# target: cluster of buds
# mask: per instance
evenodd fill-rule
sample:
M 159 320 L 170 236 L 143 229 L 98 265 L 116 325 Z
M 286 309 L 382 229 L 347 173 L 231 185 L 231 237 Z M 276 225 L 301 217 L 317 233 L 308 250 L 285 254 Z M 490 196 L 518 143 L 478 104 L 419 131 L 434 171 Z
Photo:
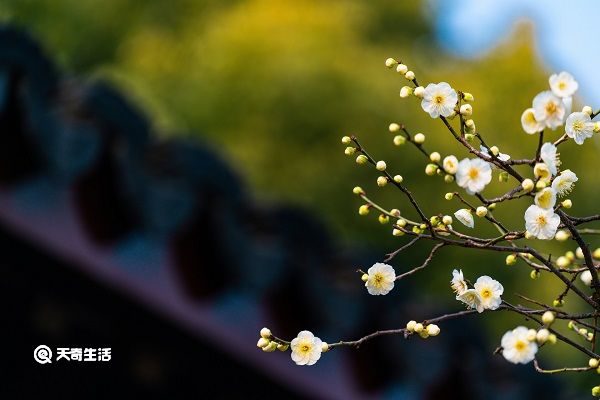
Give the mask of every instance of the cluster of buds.
M 406 325 L 406 333 L 410 334 L 414 333 L 419 335 L 421 338 L 425 339 L 429 337 L 434 337 L 440 334 L 440 328 L 435 324 L 430 324 L 424 325 L 423 323 L 419 323 L 411 319 Z
M 265 327 L 261 329 L 260 333 L 260 337 L 257 343 L 257 347 L 261 349 L 265 352 L 274 352 L 275 350 L 279 350 L 283 352 L 287 351 L 290 345 L 279 342 L 272 335 L 271 330 Z

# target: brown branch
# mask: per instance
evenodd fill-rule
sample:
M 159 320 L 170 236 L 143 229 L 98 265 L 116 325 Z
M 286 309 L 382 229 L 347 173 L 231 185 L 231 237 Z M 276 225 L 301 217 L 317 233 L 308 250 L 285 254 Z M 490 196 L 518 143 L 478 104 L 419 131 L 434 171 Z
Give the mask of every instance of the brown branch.
M 411 270 L 400 275 L 396 276 L 395 280 L 397 281 L 402 279 L 407 276 L 409 276 L 422 269 L 426 267 L 432 260 L 436 252 L 442 247 L 446 245 L 445 243 L 439 243 L 432 248 L 429 255 L 421 265 Z

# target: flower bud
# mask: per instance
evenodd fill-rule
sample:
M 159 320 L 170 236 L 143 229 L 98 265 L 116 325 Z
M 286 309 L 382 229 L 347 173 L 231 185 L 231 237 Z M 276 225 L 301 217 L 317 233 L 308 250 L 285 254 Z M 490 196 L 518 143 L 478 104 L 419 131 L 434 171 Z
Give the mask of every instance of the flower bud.
M 363 205 L 359 207 L 359 215 L 364 216 L 368 214 L 369 214 L 370 209 L 369 205 Z
M 455 179 L 453 175 L 447 174 L 444 177 L 444 181 L 447 183 L 452 183 Z
M 414 332 L 419 333 L 423 331 L 424 327 L 422 323 L 416 323 L 413 330 Z
M 582 113 L 592 116 L 590 115 L 593 114 L 593 111 L 591 107 L 589 106 L 584 106 L 582 109 Z
M 484 217 L 487 215 L 488 211 L 488 209 L 487 208 L 483 206 L 478 206 L 476 210 L 476 215 L 480 217 Z
M 353 188 L 353 193 L 357 195 L 363 194 L 365 193 L 363 189 L 361 187 L 357 186 Z
M 322 352 L 326 352 L 329 350 L 329 346 L 328 343 L 324 342 L 322 342 L 321 346 L 321 350 Z
M 579 259 L 585 259 L 584 254 L 581 248 L 579 247 L 578 246 L 575 252 L 575 256 Z
M 411 81 L 415 79 L 415 75 L 414 72 L 409 70 L 409 71 L 406 72 L 405 75 L 404 75 L 407 80 Z
M 425 139 L 425 135 L 421 133 L 417 133 L 414 137 L 413 140 L 415 143 L 420 144 L 424 143 Z
M 474 98 L 472 94 L 467 92 L 464 92 L 462 95 L 463 100 L 467 102 L 471 102 L 474 101 Z
M 556 261 L 556 265 L 560 268 L 565 268 L 569 266 L 570 264 L 570 262 L 566 257 L 562 256 L 560 257 L 558 257 Z
M 535 186 L 536 190 L 540 191 L 541 190 L 547 187 L 547 185 L 546 181 L 540 180 L 536 182 Z
M 454 222 L 453 221 L 452 217 L 448 215 L 444 215 L 442 219 L 443 224 L 446 225 L 450 225 Z
M 471 119 L 467 119 L 465 122 L 465 126 L 470 129 L 473 129 L 475 126 L 475 124 L 473 120 Z
M 595 122 L 593 126 L 593 132 L 595 133 L 599 133 L 600 131 L 600 122 Z
M 506 263 L 506 265 L 510 266 L 516 264 L 517 260 L 517 259 L 516 255 L 512 254 L 511 254 L 507 256 L 505 261 Z
M 460 114 L 467 117 L 472 115 L 473 109 L 472 111 L 472 106 L 469 104 L 463 104 L 460 108 Z
M 600 363 L 599 363 L 598 359 L 592 358 L 588 360 L 588 363 L 589 367 L 593 368 L 597 368 L 598 367 Z
M 523 181 L 521 184 L 522 187 L 525 192 L 530 192 L 533 190 L 534 186 L 534 184 L 532 180 L 528 178 L 524 180 Z
M 475 137 L 476 136 L 470 133 L 466 133 L 468 134 L 465 134 L 465 139 L 467 142 L 471 142 L 474 141 Z
M 396 183 L 402 183 L 403 181 L 403 177 L 400 175 L 395 175 L 393 178 Z
M 538 279 L 540 275 L 540 273 L 539 271 L 534 269 L 530 273 L 530 278 L 534 280 Z
M 593 397 L 600 397 L 600 386 L 597 386 L 593 387 L 591 392 Z
M 392 133 L 398 132 L 400 129 L 401 128 L 399 124 L 395 123 L 391 123 L 388 128 L 389 132 Z
M 588 330 L 584 328 L 580 328 L 578 331 L 580 335 L 585 336 L 587 336 L 588 332 Z
M 561 202 L 562 207 L 566 209 L 570 209 L 572 206 L 572 201 L 569 199 L 567 199 Z
M 533 236 L 529 231 L 525 231 L 525 236 L 524 234 L 525 239 L 529 239 L 533 238 Z
M 438 169 L 437 165 L 433 164 L 428 164 L 426 167 L 425 171 L 426 175 L 431 176 L 435 175 Z
M 549 330 L 544 328 L 539 330 L 536 335 L 536 339 L 539 344 L 544 344 L 548 339 L 550 334 Z
M 351 138 L 348 136 L 343 136 L 341 141 L 343 145 L 344 144 L 346 145 L 350 143 L 351 143 Z
M 385 161 L 378 161 L 376 164 L 376 169 L 379 171 L 385 171 L 386 169 L 386 165 Z
M 452 200 L 454 196 L 454 193 L 449 192 L 447 193 L 446 193 L 444 197 L 445 197 L 446 200 Z
M 553 307 L 558 308 L 560 308 L 564 306 L 564 300 L 562 299 L 557 299 L 553 300 Z
M 263 337 L 261 337 L 258 341 L 257 343 L 257 347 L 262 348 L 266 347 L 270 342 L 271 341 Z
M 571 321 L 573 320 L 569 321 L 567 326 L 569 330 L 570 329 L 574 329 L 575 326 L 573 321 Z
M 503 183 L 508 181 L 509 177 L 509 174 L 505 171 L 501 171 L 499 175 L 499 182 L 503 182 Z
M 555 239 L 558 241 L 565 241 L 569 239 L 570 237 L 570 235 L 568 231 L 564 230 L 559 230 L 555 235 Z
M 385 187 L 383 186 L 387 185 L 388 181 L 387 177 L 383 176 L 379 176 L 377 179 L 377 185 L 380 187 Z
M 379 223 L 382 224 L 387 224 L 389 222 L 389 218 L 388 216 L 384 214 L 380 214 L 378 218 Z
M 361 154 L 359 155 L 358 155 L 356 159 L 356 163 L 361 165 L 366 163 L 368 162 L 368 158 L 365 155 Z
M 281 351 L 282 352 L 286 352 L 289 347 L 289 345 L 285 344 L 278 344 L 277 346 L 277 350 Z
M 408 71 L 408 67 L 405 65 L 401 63 L 397 65 L 396 70 L 399 73 L 403 75 Z
M 528 341 L 532 341 L 536 340 L 537 331 L 534 329 L 529 329 L 527 333 L 526 337 Z
M 390 212 L 390 214 L 396 217 L 399 217 L 401 214 L 400 210 L 393 208 Z M 402 226 L 404 226 L 403 224 Z
M 406 141 L 406 139 L 404 136 L 400 135 L 396 135 L 393 139 L 393 141 L 394 145 L 399 146 L 403 145 Z
M 407 86 L 403 86 L 400 90 L 400 97 L 402 98 L 406 98 L 413 94 L 413 90 L 411 87 Z
M 260 335 L 262 338 L 269 339 L 271 336 L 271 330 L 265 327 L 260 330 Z
M 592 253 L 593 258 L 598 259 L 600 259 L 600 248 L 598 248 L 594 250 L 593 255 Z
M 391 68 L 397 65 L 398 63 L 395 59 L 390 57 L 385 60 L 385 66 L 389 68 Z
M 356 148 L 354 147 L 346 147 L 345 150 L 345 154 L 347 155 L 351 155 L 355 154 L 356 150 Z
M 412 320 L 406 324 L 406 330 L 410 332 L 413 332 L 417 323 L 416 321 Z
M 422 98 L 424 93 L 424 88 L 421 86 L 419 86 L 414 89 L 413 94 L 418 98 Z
M 552 344 L 552 345 L 556 344 L 557 340 L 557 338 L 555 334 L 551 333 L 548 338 L 548 343 Z
M 403 236 L 405 233 L 402 231 L 398 229 L 393 229 L 392 232 L 393 236 L 399 237 L 397 236 Z
M 581 281 L 587 286 L 591 286 L 592 282 L 592 275 L 590 271 L 588 270 L 584 271 L 583 271 L 580 276 Z
M 367 282 L 369 279 L 369 275 L 365 273 L 363 275 L 362 273 L 361 279 L 362 281 Z
M 266 352 L 274 352 L 277 348 L 278 344 L 275 342 L 271 342 L 266 346 L 261 349 Z
M 397 226 L 401 227 L 405 227 L 407 223 L 408 222 L 404 219 L 398 219 L 398 221 L 396 223 Z
M 555 318 L 555 314 L 551 311 L 546 311 L 542 316 L 542 320 L 545 325 L 549 326 L 554 322 Z
M 565 257 L 571 262 L 575 260 L 575 253 L 571 252 L 573 251 L 568 251 L 565 253 Z
M 427 324 L 426 330 L 429 336 L 435 337 L 435 336 L 439 335 L 440 331 L 440 329 L 437 325 L 433 324 L 429 324 L 428 326 Z
M 430 160 L 435 163 L 439 162 L 441 160 L 441 156 L 440 153 L 436 152 L 432 152 L 429 156 Z
M 535 177 L 540 179 L 541 180 L 547 181 L 551 178 L 551 174 L 549 169 L 547 165 L 544 163 L 537 163 L 534 167 L 534 175 Z
M 423 329 L 423 330 L 419 332 L 419 336 L 424 339 L 428 338 L 429 336 L 429 334 L 426 329 Z

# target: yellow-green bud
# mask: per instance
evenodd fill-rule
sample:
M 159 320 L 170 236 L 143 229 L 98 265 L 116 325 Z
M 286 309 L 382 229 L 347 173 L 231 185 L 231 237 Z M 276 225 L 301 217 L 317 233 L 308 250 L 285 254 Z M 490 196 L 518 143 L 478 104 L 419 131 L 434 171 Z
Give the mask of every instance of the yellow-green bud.
M 402 183 L 403 181 L 403 177 L 400 175 L 395 175 L 394 178 L 393 178 L 396 183 Z
M 399 217 L 401 214 L 400 210 L 393 208 L 395 209 L 390 210 L 390 214 L 396 217 Z
M 541 190 L 547 187 L 547 185 L 546 181 L 540 180 L 536 182 L 535 187 L 537 190 Z
M 392 233 L 394 237 L 395 236 L 403 236 L 405 233 L 402 231 L 398 229 L 393 229 Z
M 555 334 L 551 333 L 548 338 L 548 343 L 552 344 L 552 345 L 556 344 L 557 340 L 557 338 Z
M 359 215 L 364 216 L 368 214 L 369 214 L 370 208 L 370 206 L 368 205 L 363 205 L 359 207 Z
M 406 72 L 405 75 L 404 75 L 407 80 L 411 81 L 415 79 L 415 75 L 414 72 L 409 70 L 409 71 Z
M 428 326 L 427 324 L 426 330 L 429 336 L 435 337 L 435 336 L 439 335 L 440 331 L 440 329 L 437 325 L 433 324 L 429 324 Z
M 588 332 L 588 330 L 584 328 L 580 328 L 578 331 L 580 335 L 585 336 L 587 336 Z
M 426 138 L 425 139 L 425 135 L 422 133 L 418 133 L 414 136 L 413 140 L 415 143 L 420 144 L 424 143 Z
M 399 73 L 403 75 L 408 71 L 408 67 L 405 65 L 400 63 L 400 64 L 397 65 L 396 70 Z
M 494 156 L 498 156 L 500 152 L 498 147 L 496 146 L 491 146 L 489 150 Z
M 561 202 L 562 207 L 566 209 L 570 209 L 572 206 L 572 201 L 569 199 L 567 199 Z
M 570 237 L 570 235 L 568 231 L 564 230 L 559 230 L 555 235 L 555 239 L 558 241 L 565 241 L 569 239 Z
M 533 190 L 534 186 L 534 184 L 532 180 L 528 178 L 524 180 L 523 181 L 521 184 L 522 187 L 525 192 L 530 192 Z
M 487 215 L 488 211 L 488 209 L 487 208 L 483 206 L 478 206 L 476 210 L 476 215 L 480 217 L 484 217 Z
M 379 176 L 377 179 L 377 185 L 380 187 L 385 187 L 383 186 L 387 185 L 388 181 L 387 177 L 383 176 Z
M 271 342 L 266 346 L 261 349 L 266 352 L 274 352 L 277 348 L 278 344 L 275 342 Z
M 269 339 L 271 337 L 271 333 L 270 329 L 269 329 L 265 327 L 260 330 L 260 335 L 262 338 Z
M 430 160 L 435 163 L 439 162 L 441 160 L 441 156 L 439 152 L 432 152 L 429 156 Z
M 400 90 L 399 94 L 401 98 L 406 98 L 413 94 L 413 90 L 411 87 L 407 86 L 403 86 Z
M 428 338 L 429 336 L 428 330 L 424 329 L 423 330 L 419 332 L 419 336 L 424 339 Z
M 575 327 L 574 321 L 569 321 L 567 327 L 570 329 L 574 329 Z
M 450 183 L 454 181 L 455 179 L 453 175 L 447 174 L 444 176 L 444 180 L 446 183 Z
M 261 337 L 258 341 L 257 343 L 257 347 L 262 349 L 263 348 L 269 345 L 270 342 L 271 341 L 265 338 Z
M 600 395 L 600 386 L 594 386 L 592 389 L 591 394 L 592 392 L 592 396 L 597 397 L 599 397 Z M 599 374 L 600 372 L 600 371 L 598 372 Z
M 579 247 L 578 246 L 574 254 L 572 251 L 568 251 L 566 254 L 567 257 L 573 261 L 574 259 L 575 261 L 575 257 L 579 259 L 584 259 L 584 255 L 582 249 Z
M 539 271 L 534 269 L 530 273 L 530 278 L 534 280 L 539 278 L 540 274 L 540 272 Z
M 465 122 L 465 126 L 469 129 L 473 129 L 475 127 L 475 123 L 474 123 L 473 119 L 467 119 Z
M 442 222 L 446 225 L 451 225 L 453 222 L 452 216 L 446 215 L 444 217 L 443 215 Z
M 510 266 L 516 264 L 517 258 L 514 254 L 511 254 L 507 256 L 505 261 L 506 263 L 506 265 Z
M 423 331 L 424 327 L 422 323 L 416 323 L 413 330 L 414 332 L 419 333 Z
M 447 193 L 446 193 L 444 197 L 445 197 L 446 200 L 452 200 L 454 196 L 454 193 L 449 192 Z
M 322 342 L 321 346 L 321 350 L 322 352 L 326 352 L 329 350 L 329 346 L 328 343 L 324 342 Z
M 384 214 L 380 214 L 378 218 L 379 223 L 382 224 L 387 224 L 389 222 L 389 218 L 388 216 Z
M 570 265 L 570 261 L 567 257 L 561 256 L 559 257 L 558 257 L 556 261 L 556 265 L 560 268 L 565 268 L 569 266 Z
M 543 344 L 548 340 L 550 333 L 548 330 L 548 329 L 543 328 L 538 331 L 536 335 L 536 339 L 539 344 Z
M 465 134 L 465 140 L 468 142 L 472 142 L 474 140 L 475 136 L 472 134 Z
M 488 210 L 492 211 L 496 208 L 497 204 L 495 203 L 491 203 L 491 204 L 487 206 Z
M 401 227 L 405 227 L 407 223 L 408 222 L 404 219 L 398 219 L 398 221 L 396 223 L 397 226 Z
M 434 216 L 430 217 L 430 223 L 435 226 L 435 225 L 439 224 L 440 220 L 439 222 L 439 217 L 437 216 Z
M 584 113 L 591 116 L 592 113 L 593 115 L 593 111 L 591 107 L 589 106 L 584 106 L 582 109 L 582 113 Z
M 345 154 L 347 155 L 351 155 L 355 154 L 356 150 L 356 148 L 354 147 L 346 147 L 345 150 Z
M 597 368 L 598 367 L 600 363 L 599 363 L 598 359 L 592 358 L 588 361 L 588 363 L 589 367 L 593 368 Z
M 361 187 L 357 186 L 353 188 L 353 193 L 357 195 L 363 194 L 365 193 L 363 189 Z
M 562 299 L 555 299 L 553 302 L 553 307 L 558 308 L 563 307 L 564 305 L 564 300 Z
M 389 68 L 391 68 L 397 65 L 398 63 L 395 59 L 390 57 L 385 60 L 385 66 Z
M 467 117 L 472 115 L 473 111 L 472 106 L 469 104 L 463 104 L 460 108 L 460 114 Z
M 401 127 L 400 126 L 399 124 L 395 123 L 391 123 L 388 128 L 389 130 L 389 132 L 394 133 L 399 131 Z
M 428 164 L 425 169 L 425 171 L 426 175 L 431 176 L 435 175 L 438 169 L 437 165 L 433 164 Z
M 551 311 L 546 311 L 542 316 L 542 320 L 545 325 L 549 326 L 554 322 L 555 318 L 555 314 Z
M 593 258 L 598 259 L 600 259 L 600 248 L 598 248 L 594 250 L 593 255 L 592 253 Z
M 416 321 L 412 320 L 406 324 L 406 330 L 410 332 L 413 332 L 417 323 Z
M 357 156 L 356 161 L 357 164 L 364 164 L 368 162 L 368 158 L 365 155 L 361 154 Z
M 467 92 L 464 92 L 462 95 L 463 100 L 469 102 L 475 101 L 474 100 L 474 98 L 472 94 Z
M 421 86 L 419 86 L 414 89 L 413 94 L 418 98 L 422 98 L 424 94 L 424 88 Z
M 385 161 L 378 161 L 376 164 L 376 169 L 379 171 L 385 171 L 386 169 L 386 165 Z
M 346 145 L 351 143 L 351 138 L 348 136 L 343 136 L 341 142 Z
M 277 350 L 282 351 L 280 352 L 284 352 L 288 350 L 289 346 L 290 345 L 284 344 L 278 344 L 277 346 Z
M 501 183 L 507 182 L 509 178 L 509 174 L 505 171 L 501 171 L 499 175 L 499 182 L 503 182 Z
M 600 131 L 600 122 L 595 122 L 593 126 L 593 132 L 595 133 L 599 133 Z
M 406 139 L 404 136 L 400 135 L 396 135 L 393 139 L 393 141 L 394 145 L 399 146 L 403 145 L 406 141 Z

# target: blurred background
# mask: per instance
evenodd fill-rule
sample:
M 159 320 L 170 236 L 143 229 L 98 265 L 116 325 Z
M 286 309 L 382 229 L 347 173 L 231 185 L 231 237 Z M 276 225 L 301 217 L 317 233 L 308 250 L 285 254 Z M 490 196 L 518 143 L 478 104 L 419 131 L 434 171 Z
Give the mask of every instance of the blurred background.
M 518 159 L 532 156 L 538 138 L 522 133 L 519 117 L 537 93 L 548 88 L 547 76 L 566 69 L 574 74 L 582 87 L 573 107 L 589 104 L 598 109 L 600 81 L 594 70 L 599 54 L 593 17 L 597 4 L 580 2 L 566 10 L 560 2 L 423 1 L 295 0 L 51 1 L 7 0 L 0 3 L 0 229 L 4 276 L 1 287 L 7 310 L 10 353 L 5 362 L 10 372 L 1 389 L 9 398 L 59 394 L 66 389 L 98 398 L 123 394 L 196 395 L 208 398 L 272 397 L 307 398 L 499 398 L 577 398 L 596 383 L 591 373 L 554 377 L 535 375 L 530 365 L 517 367 L 492 354 L 505 330 L 527 322 L 514 315 L 494 313 L 442 324 L 442 335 L 429 341 L 380 338 L 358 349 L 327 352 L 314 368 L 297 368 L 285 353 L 264 354 L 255 347 L 259 328 L 267 326 L 286 339 L 307 328 L 326 341 L 358 338 L 368 333 L 461 309 L 448 286 L 452 269 L 460 267 L 471 280 L 487 273 L 504 284 L 506 300 L 518 304 L 517 292 L 549 303 L 561 292 L 561 284 L 548 275 L 532 282 L 525 264 L 506 268 L 502 255 L 445 248 L 424 272 L 410 277 L 383 299 L 368 296 L 355 270 L 368 267 L 409 240 L 391 236 L 391 227 L 378 224 L 376 214 L 358 217 L 359 201 L 350 191 L 358 184 L 381 204 L 414 216 L 403 196 L 389 187 L 377 189 L 375 172 L 344 156 L 341 135 L 355 133 L 377 159 L 385 159 L 392 174 L 401 174 L 428 214 L 451 214 L 460 206 L 442 197 L 457 186 L 423 174 L 427 160 L 409 147 L 394 147 L 386 126 L 395 121 L 427 135 L 426 149 L 466 157 L 439 123 L 423 113 L 417 101 L 397 97 L 405 79 L 382 65 L 389 55 L 409 65 L 421 83 L 444 81 L 475 96 L 474 119 L 487 142 Z M 576 171 L 581 181 L 572 196 L 575 216 L 597 212 L 598 144 L 596 137 L 581 147 L 569 142 L 560 148 L 564 167 Z M 113 360 L 100 366 L 71 363 L 38 366 L 29 355 L 39 343 L 54 347 L 112 347 Z M 544 368 L 585 365 L 588 359 L 559 344 L 540 353 Z M 431 248 L 424 242 L 391 261 L 397 272 L 420 264 Z M 527 200 L 495 212 L 514 229 L 520 229 Z M 485 193 L 490 198 L 515 186 L 498 183 L 496 177 Z M 539 246 L 555 254 L 576 249 L 574 244 Z M 584 309 L 576 299 L 567 298 L 567 308 Z M 481 236 L 493 235 L 493 229 L 479 223 Z

